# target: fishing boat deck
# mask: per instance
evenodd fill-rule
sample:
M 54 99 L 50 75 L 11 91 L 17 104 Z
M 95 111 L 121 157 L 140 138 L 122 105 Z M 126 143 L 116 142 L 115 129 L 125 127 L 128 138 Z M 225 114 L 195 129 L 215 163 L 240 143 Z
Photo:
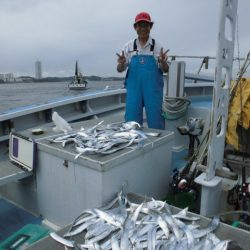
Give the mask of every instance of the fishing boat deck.
M 31 131 L 32 127 L 41 127 L 40 123 L 35 122 L 30 118 L 34 113 L 39 117 L 38 113 L 42 113 L 47 110 L 51 111 L 58 111 L 68 122 L 86 117 L 87 118 L 99 114 L 102 116 L 103 112 L 115 110 L 116 115 L 118 111 L 123 115 L 124 105 L 124 96 L 122 97 L 127 91 L 123 89 L 113 90 L 112 89 L 107 91 L 95 91 L 85 92 L 76 96 L 56 97 L 50 102 L 38 103 L 17 108 L 14 108 L 0 112 L 0 121 L 4 122 L 10 120 L 14 121 L 18 132 L 27 128 Z M 1 174 L 6 171 L 10 171 L 8 181 L 5 177 L 5 173 L 0 179 L 5 191 L 5 188 L 7 182 L 19 183 L 15 180 L 24 179 L 32 173 L 23 170 L 6 160 L 7 152 L 4 159 L 0 157 Z M 212 84 L 208 83 L 209 84 L 200 84 L 205 86 L 206 85 L 208 89 L 201 92 L 208 95 L 201 97 L 192 97 L 192 102 L 190 106 L 190 111 L 199 109 L 198 114 L 205 116 L 208 114 L 203 110 L 209 110 L 211 106 L 211 91 Z M 76 106 L 76 102 L 83 103 L 87 106 L 90 105 L 91 109 L 86 109 L 86 112 L 78 109 L 78 103 Z M 8 230 L 13 233 L 16 230 L 12 228 L 12 223 L 6 223 L 4 230 Z M 0 137 L 0 141 L 3 143 L 10 136 L 1 134 Z M 46 124 L 42 121 L 42 126 L 51 127 L 52 123 L 51 120 Z M 76 112 L 70 108 L 64 108 L 72 104 L 76 108 Z M 179 120 L 180 124 L 185 124 L 186 116 Z M 112 97 L 113 102 L 109 102 L 108 98 L 117 95 L 117 98 Z M 173 122 L 168 120 L 167 124 L 171 124 Z M 5 212 L 11 214 L 11 209 Z M 186 115 L 192 115 L 192 111 Z M 28 125 L 23 123 L 24 119 Z M 3 166 L 8 169 L 4 170 Z
M 15 231 L 19 230 L 24 226 L 29 223 L 36 224 L 40 224 L 42 220 L 39 216 L 35 216 L 21 208 L 20 208 L 13 204 L 0 197 L 0 242 L 4 240 L 8 237 L 12 235 Z
M 0 175 L 0 186 L 2 186 L 10 182 L 25 178 L 33 174 L 32 172 L 29 172 L 13 164 L 8 160 L 4 160 L 0 161 L 0 169 L 1 167 Z

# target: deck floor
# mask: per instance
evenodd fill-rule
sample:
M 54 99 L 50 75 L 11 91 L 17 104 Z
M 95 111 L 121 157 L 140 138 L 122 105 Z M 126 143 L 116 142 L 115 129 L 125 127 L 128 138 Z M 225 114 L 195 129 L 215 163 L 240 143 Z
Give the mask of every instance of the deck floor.
M 7 201 L 2 198 L 0 198 L 0 242 L 4 240 L 11 235 L 20 229 L 24 226 L 29 223 L 32 224 L 40 224 L 42 220 L 40 217 L 35 217 L 35 216 L 20 208 Z

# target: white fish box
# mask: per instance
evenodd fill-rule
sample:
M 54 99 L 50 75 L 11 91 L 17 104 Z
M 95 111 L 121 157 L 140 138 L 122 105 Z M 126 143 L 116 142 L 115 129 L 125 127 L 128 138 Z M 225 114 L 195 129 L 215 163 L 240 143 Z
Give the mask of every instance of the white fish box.
M 83 155 L 75 160 L 76 151 L 73 145 L 68 144 L 64 149 L 61 143 L 50 143 L 46 138 L 37 141 L 38 156 L 37 160 L 38 164 L 36 173 L 38 205 L 41 215 L 49 221 L 59 226 L 63 226 L 70 223 L 82 210 L 89 208 L 100 207 L 110 200 L 124 185 L 129 192 L 135 192 L 141 195 L 150 196 L 160 199 L 166 196 L 169 184 L 171 172 L 171 152 L 174 136 L 174 132 L 162 131 L 160 137 L 150 137 L 153 143 L 147 140 L 144 146 L 138 149 L 127 148 L 109 155 Z M 98 124 L 98 120 L 88 121 L 88 127 Z M 79 129 L 83 124 L 86 129 L 85 123 L 77 123 Z M 144 131 L 153 131 L 145 128 Z M 153 130 L 155 132 L 159 130 Z

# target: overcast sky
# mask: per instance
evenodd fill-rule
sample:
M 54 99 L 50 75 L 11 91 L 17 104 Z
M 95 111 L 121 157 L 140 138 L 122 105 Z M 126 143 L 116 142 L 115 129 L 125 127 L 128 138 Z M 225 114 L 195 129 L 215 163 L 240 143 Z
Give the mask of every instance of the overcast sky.
M 220 0 L 86 0 L 0 0 L 0 73 L 13 72 L 15 76 L 24 75 L 34 76 L 34 62 L 38 60 L 42 61 L 43 76 L 73 76 L 75 60 L 78 60 L 82 72 L 86 75 L 117 76 L 116 67 L 116 52 L 120 52 L 126 42 L 137 36 L 133 28 L 134 18 L 137 13 L 143 11 L 149 12 L 154 23 L 151 34 L 154 38 L 159 40 L 166 49 L 170 49 L 169 55 L 216 56 L 216 45 L 218 30 Z M 238 32 L 240 52 L 240 57 L 245 57 L 250 48 L 250 20 L 249 16 L 250 0 L 239 0 L 238 7 L 238 14 L 239 26 Z M 198 70 L 201 60 L 196 60 L 196 64 L 189 62 L 188 70 Z M 235 49 L 235 56 L 238 56 L 237 43 Z

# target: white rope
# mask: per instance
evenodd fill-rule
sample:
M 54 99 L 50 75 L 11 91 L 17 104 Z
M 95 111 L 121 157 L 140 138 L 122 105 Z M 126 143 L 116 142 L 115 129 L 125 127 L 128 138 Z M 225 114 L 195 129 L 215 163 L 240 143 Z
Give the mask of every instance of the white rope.
M 177 119 L 184 115 L 190 102 L 187 98 L 183 97 L 171 97 L 165 96 L 164 101 L 162 105 L 163 114 L 166 119 L 168 119 L 172 120 Z

